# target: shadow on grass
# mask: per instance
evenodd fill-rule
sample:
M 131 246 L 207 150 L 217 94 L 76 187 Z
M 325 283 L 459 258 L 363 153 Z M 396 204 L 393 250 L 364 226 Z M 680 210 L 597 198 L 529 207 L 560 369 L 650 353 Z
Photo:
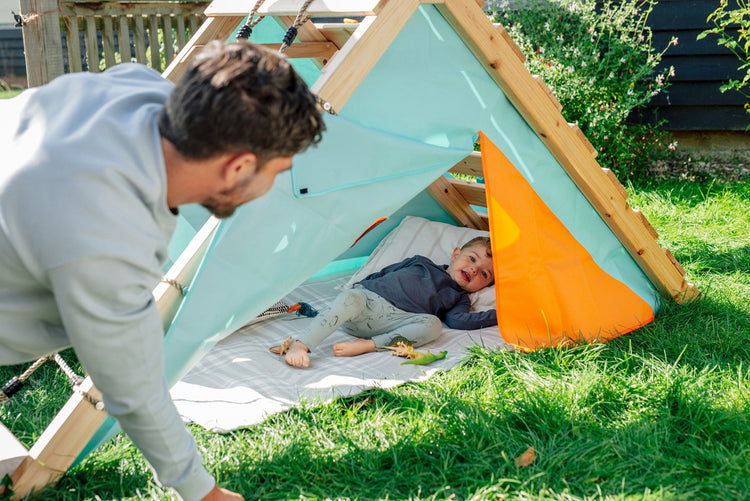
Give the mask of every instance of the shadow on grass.
M 631 349 L 643 354 L 647 354 L 688 365 L 699 370 L 707 367 L 716 367 L 720 369 L 735 372 L 741 367 L 750 367 L 750 309 L 741 309 L 733 303 L 735 298 L 724 298 L 704 290 L 704 296 L 692 303 L 680 304 L 665 302 L 654 322 L 628 335 L 609 341 L 610 346 Z
M 627 383 L 608 376 L 606 370 L 585 383 L 574 382 L 578 354 L 559 365 L 550 352 L 530 362 L 541 369 L 539 382 L 517 381 L 502 398 L 488 398 L 482 391 L 493 384 L 484 378 L 488 371 L 504 377 L 523 378 L 527 355 L 484 352 L 465 368 L 475 390 L 461 397 L 449 388 L 436 399 L 429 396 L 443 385 L 412 385 L 413 395 L 377 389 L 315 409 L 295 409 L 271 418 L 268 428 L 288 427 L 283 438 L 268 438 L 257 428 L 241 431 L 220 453 L 234 459 L 222 472 L 221 484 L 243 493 L 247 499 L 501 499 L 501 494 L 513 499 L 567 494 L 566 499 L 643 494 L 648 491 L 664 494 L 670 499 L 739 499 L 750 490 L 750 480 L 745 474 L 750 466 L 750 406 L 728 410 L 701 396 L 707 382 L 686 372 L 644 383 L 648 391 L 634 391 Z M 70 497 L 46 497 L 42 499 L 117 499 L 138 494 L 150 477 L 146 474 L 125 473 L 119 488 L 113 488 L 112 476 L 123 474 L 116 465 L 94 463 L 85 469 L 67 476 L 59 487 L 59 494 L 75 488 Z M 273 440 L 265 454 L 247 454 L 242 442 Z M 513 461 L 531 445 L 538 456 L 529 467 L 517 467 Z M 635 378 L 644 373 L 636 358 L 615 369 Z M 605 361 L 614 355 L 604 348 L 594 355 Z M 316 440 L 309 430 L 325 431 L 325 440 Z M 385 415 L 389 424 L 381 424 Z
M 680 248 L 672 251 L 678 262 L 683 263 L 690 263 L 691 271 L 695 273 L 715 273 L 719 274 L 750 273 L 750 244 L 730 250 L 720 250 L 715 246 L 699 239 L 688 239 L 680 243 Z
M 513 402 L 484 407 L 468 400 L 447 398 L 433 406 L 402 397 L 375 391 L 366 397 L 375 400 L 381 412 L 395 413 L 417 406 L 427 422 L 404 428 L 395 441 L 382 447 L 362 447 L 342 430 L 342 436 L 330 436 L 334 444 L 327 448 L 301 439 L 274 453 L 273 459 L 262 459 L 251 466 L 247 483 L 241 484 L 243 491 L 262 499 L 471 499 L 496 499 L 500 493 L 514 498 L 564 492 L 577 497 L 601 495 L 636 495 L 647 490 L 671 493 L 674 498 L 730 499 L 750 488 L 748 480 L 737 480 L 749 465 L 747 441 L 750 425 L 744 413 L 712 407 L 696 396 L 691 386 L 679 382 L 655 390 L 647 412 L 638 412 L 644 402 L 632 401 L 623 403 L 618 418 L 612 419 L 612 408 L 603 414 L 585 406 L 572 406 L 569 399 L 542 387 L 521 391 Z M 530 446 L 535 448 L 538 458 L 528 467 L 517 467 L 513 460 Z M 316 417 L 303 411 L 299 420 L 315 425 Z M 583 397 L 593 403 L 600 402 L 596 391 Z

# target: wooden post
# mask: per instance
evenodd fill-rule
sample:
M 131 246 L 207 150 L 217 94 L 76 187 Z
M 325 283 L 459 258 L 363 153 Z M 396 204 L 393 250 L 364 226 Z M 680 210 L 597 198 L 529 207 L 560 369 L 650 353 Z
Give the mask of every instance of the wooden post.
M 21 14 L 25 20 L 22 27 L 27 74 L 27 82 L 29 87 L 34 87 L 47 83 L 64 72 L 63 57 L 58 5 L 56 0 L 20 0 Z

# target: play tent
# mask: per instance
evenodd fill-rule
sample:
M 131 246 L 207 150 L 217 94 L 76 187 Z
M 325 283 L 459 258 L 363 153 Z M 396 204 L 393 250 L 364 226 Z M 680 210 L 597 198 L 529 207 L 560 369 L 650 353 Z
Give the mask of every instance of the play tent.
M 496 295 L 500 334 L 510 343 L 523 351 L 581 341 L 607 340 L 651 322 L 663 297 L 684 301 L 698 294 L 670 253 L 659 248 L 655 232 L 642 215 L 628 206 L 627 194 L 611 173 L 598 166 L 593 149 L 577 128 L 566 123 L 552 94 L 524 68 L 522 55 L 503 29 L 491 23 L 476 0 L 314 0 L 300 13 L 301 1 L 250 1 L 261 5 L 250 19 L 262 17 L 249 40 L 278 47 L 286 29 L 300 14 L 313 17 L 298 28 L 297 40 L 285 52 L 332 113 L 325 115 L 327 131 L 321 144 L 295 158 L 293 171 L 279 175 L 270 194 L 241 208 L 233 218 L 220 223 L 191 208 L 185 210 L 173 244 L 174 265 L 155 292 L 168 328 L 165 344 L 168 379 L 174 383 L 217 342 L 253 318 L 312 275 L 361 265 L 380 239 L 407 214 L 491 231 L 496 272 Z M 12 476 L 18 494 L 48 483 L 117 429 L 110 418 L 91 441 L 90 437 L 105 417 L 78 394 L 72 399 Z M 178 77 L 187 61 L 210 39 L 228 40 L 247 17 L 250 4 L 233 0 L 215 0 L 206 10 L 208 20 L 164 74 L 169 78 Z M 484 178 L 484 184 L 461 181 L 445 174 L 450 171 Z M 353 17 L 360 22 L 315 22 L 320 16 Z M 352 245 L 374 221 L 387 219 Z

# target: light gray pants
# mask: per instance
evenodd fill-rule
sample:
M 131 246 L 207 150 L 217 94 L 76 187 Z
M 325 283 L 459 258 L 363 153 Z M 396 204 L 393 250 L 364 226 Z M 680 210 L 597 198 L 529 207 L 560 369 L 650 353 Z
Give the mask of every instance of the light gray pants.
M 442 324 L 438 317 L 428 314 L 411 313 L 399 309 L 377 294 L 362 287 L 344 290 L 339 294 L 328 309 L 314 317 L 310 326 L 298 339 L 312 350 L 322 341 L 339 328 L 356 337 L 364 339 L 372 339 L 378 348 L 388 346 L 393 339 L 400 336 L 413 343 L 415 347 L 425 344 L 438 338 L 442 331 Z

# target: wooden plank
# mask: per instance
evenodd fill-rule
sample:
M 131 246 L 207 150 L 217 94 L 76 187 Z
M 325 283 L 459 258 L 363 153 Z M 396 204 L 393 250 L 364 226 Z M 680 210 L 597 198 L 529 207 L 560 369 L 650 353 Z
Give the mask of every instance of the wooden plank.
M 284 53 L 285 57 L 292 59 L 297 58 L 321 58 L 325 60 L 330 59 L 337 50 L 336 46 L 332 43 L 328 42 L 295 42 L 286 49 Z M 258 44 L 274 51 L 278 51 L 282 44 Z
M 87 71 L 97 73 L 99 72 L 99 56 L 97 38 L 96 18 L 92 16 L 89 16 L 85 18 L 85 33 L 84 38 L 85 42 L 87 66 Z
M 112 16 L 102 17 L 102 42 L 104 55 L 105 65 L 106 68 L 113 67 L 116 63 L 114 45 L 114 34 Z
M 481 152 L 475 151 L 460 161 L 450 169 L 450 172 L 462 174 L 477 177 L 484 177 L 483 169 L 481 157 Z
M 211 216 L 194 237 L 165 275 L 165 279 L 174 281 L 187 287 L 193 278 L 208 249 L 209 244 L 221 220 Z M 165 333 L 171 324 L 183 298 L 182 293 L 175 287 L 166 282 L 160 282 L 154 289 L 153 294 L 163 321 Z
M 186 35 L 185 20 L 184 16 L 178 15 L 176 18 L 176 25 L 177 23 L 176 32 L 176 40 L 178 48 L 178 53 L 183 49 L 186 43 Z
M 21 14 L 28 19 L 22 26 L 28 86 L 33 87 L 41 85 L 50 81 L 57 76 L 62 75 L 64 71 L 59 15 L 55 14 L 49 15 L 40 15 L 40 13 L 53 13 L 57 11 L 57 0 L 20 0 L 20 6 Z
M 199 29 L 201 25 L 201 18 L 194 14 L 189 16 L 188 21 L 189 26 L 190 30 L 190 33 L 194 35 Z M 240 21 L 235 24 L 235 29 L 236 29 L 241 21 Z
M 159 28 L 158 17 L 152 14 L 149 18 L 149 45 L 151 60 L 150 66 L 157 71 L 161 71 L 161 59 L 159 37 Z
M 0 422 L 0 479 L 4 478 L 6 474 L 11 474 L 21 463 L 28 455 L 28 451 L 17 439 L 13 433 Z M 0 494 L 4 491 L 0 485 Z
M 460 180 L 451 180 L 450 183 L 467 202 L 471 205 L 483 207 L 487 207 L 486 195 L 484 185 L 485 184 L 468 182 Z
M 69 18 L 70 20 L 70 28 L 67 39 L 68 53 L 69 68 L 71 72 L 82 72 L 82 65 L 80 41 L 79 34 L 80 30 L 79 28 L 78 17 L 73 16 Z
M 558 111 L 562 111 L 563 108 L 562 105 L 554 94 L 548 86 L 543 82 L 542 78 L 538 75 L 531 75 L 534 79 L 542 88 L 545 93 L 552 101 L 554 105 Z
M 292 44 L 292 46 L 300 42 L 308 42 L 331 43 L 322 33 L 320 33 L 312 22 L 308 21 L 299 26 L 296 38 L 297 41 Z M 296 16 L 277 16 L 273 18 L 282 30 L 286 31 L 288 27 L 294 24 Z M 311 59 L 319 69 L 326 65 L 335 51 L 339 48 L 335 46 L 333 52 L 327 53 L 320 57 L 315 57 Z M 288 48 L 286 54 L 289 58 L 289 50 Z
M 315 0 L 308 6 L 307 13 L 312 16 L 324 16 L 328 15 L 345 16 L 365 16 L 376 15 L 381 0 Z M 210 17 L 227 15 L 246 17 L 255 3 L 244 0 L 215 0 L 205 9 L 205 14 Z M 296 16 L 303 2 L 296 0 L 265 1 L 258 10 L 258 15 L 291 16 Z
M 513 50 L 515 54 L 523 64 L 524 62 L 525 64 L 526 58 L 520 48 L 515 43 L 510 35 L 504 27 L 499 23 L 493 23 L 493 25 L 498 32 Z
M 204 45 L 213 40 L 226 40 L 242 21 L 244 17 L 237 16 L 235 17 L 228 17 L 208 18 L 203 24 L 195 33 L 188 43 L 172 61 L 162 75 L 171 80 L 176 81 L 186 68 L 187 64 L 194 54 L 200 51 Z
M 641 220 L 642 223 L 649 233 L 654 239 L 657 239 L 659 235 L 657 231 L 653 227 L 646 217 L 641 211 L 637 209 L 632 209 L 638 216 Z M 684 275 L 684 268 L 681 273 Z M 682 267 L 678 265 L 681 270 Z
M 569 125 L 574 132 L 579 141 L 580 141 L 593 157 L 596 158 L 598 154 L 598 152 L 594 146 L 593 146 L 585 135 L 575 123 L 569 123 Z
M 351 36 L 355 30 L 357 25 L 356 24 L 342 23 L 316 23 L 314 25 L 325 38 L 335 44 L 339 48 L 341 48 Z
M 579 139 L 556 108 L 519 60 L 505 38 L 498 36 L 495 28 L 481 9 L 470 3 L 457 0 L 446 0 L 444 4 L 436 6 L 478 59 L 515 107 L 558 161 L 651 281 L 664 295 L 679 301 L 691 296 L 692 287 L 672 264 L 644 226 L 639 216 L 629 209 L 621 194 L 612 184 L 591 155 L 590 151 Z
M 163 29 L 164 51 L 165 59 L 167 66 L 174 58 L 174 44 L 172 28 L 172 21 L 170 15 L 162 15 L 163 25 Z
M 103 422 L 107 415 L 103 410 L 96 410 L 93 404 L 80 393 L 76 392 L 63 407 L 30 450 L 28 455 L 11 476 L 14 495 L 10 499 L 22 499 L 30 492 L 39 490 L 59 479 L 67 470 Z M 81 390 L 98 400 L 102 397 L 93 385 L 89 377 L 81 385 Z
M 133 17 L 135 26 L 133 33 L 134 42 L 136 58 L 137 63 L 146 64 L 147 62 L 145 50 L 146 45 L 145 40 L 145 33 L 144 18 L 140 14 Z
M 467 227 L 483 230 L 489 230 L 487 220 L 479 216 L 475 211 L 445 176 L 441 176 L 427 188 L 429 193 L 442 208 L 458 222 Z
M 341 110 L 349 98 L 405 25 L 419 6 L 418 0 L 401 0 L 386 3 L 379 15 L 366 17 L 360 22 L 351 38 L 331 59 L 323 69 L 319 78 L 311 88 L 312 92 L 320 96 L 331 104 L 334 111 Z
M 602 168 L 602 170 L 607 177 L 613 185 L 618 191 L 625 201 L 629 197 L 629 193 L 627 191 L 616 176 L 610 169 Z
M 113 16 L 118 17 L 124 15 L 134 16 L 139 15 L 145 16 L 156 15 L 176 15 L 201 14 L 207 4 L 203 2 L 162 2 L 156 1 L 150 2 L 146 1 L 126 2 L 83 2 L 67 1 L 60 4 L 64 13 L 69 16 Z
M 11 499 L 21 499 L 33 490 L 37 491 L 56 481 L 64 474 L 98 430 L 107 415 L 103 410 L 97 410 L 88 399 L 76 392 L 56 416 L 31 449 L 12 475 L 14 495 Z M 165 277 L 182 284 L 190 284 L 206 252 L 220 220 L 212 217 L 206 222 L 167 273 Z M 182 293 L 173 286 L 162 282 L 155 287 L 153 294 L 166 329 L 170 325 L 183 298 Z M 81 385 L 81 390 L 97 400 L 101 400 L 101 395 L 93 385 L 91 379 L 87 377 Z
M 120 56 L 122 62 L 131 62 L 132 58 L 128 20 L 128 16 L 119 16 L 118 21 L 118 43 Z

